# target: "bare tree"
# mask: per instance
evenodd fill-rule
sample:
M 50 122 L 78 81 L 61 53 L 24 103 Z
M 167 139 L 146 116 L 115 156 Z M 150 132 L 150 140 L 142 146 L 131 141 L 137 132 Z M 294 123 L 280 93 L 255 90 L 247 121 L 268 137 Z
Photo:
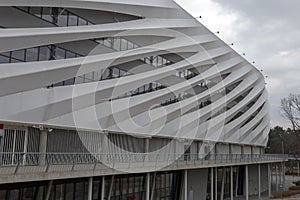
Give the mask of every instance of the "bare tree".
M 282 99 L 281 102 L 281 108 L 283 112 L 284 117 L 290 121 L 292 126 L 292 129 L 295 134 L 297 137 L 299 144 L 300 142 L 300 95 L 298 94 L 291 94 L 287 97 Z

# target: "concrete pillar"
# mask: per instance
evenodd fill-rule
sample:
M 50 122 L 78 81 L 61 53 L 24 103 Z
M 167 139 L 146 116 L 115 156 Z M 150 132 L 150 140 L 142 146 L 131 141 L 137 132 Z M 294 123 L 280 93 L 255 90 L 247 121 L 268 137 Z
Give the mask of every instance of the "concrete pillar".
M 108 196 L 107 200 L 110 200 L 111 198 L 113 186 L 114 180 L 114 176 L 112 176 L 111 179 L 111 183 L 110 184 Z
M 276 192 L 280 191 L 279 190 L 278 185 L 278 167 L 276 163 L 275 166 L 275 178 L 276 182 L 275 180 L 276 184 Z
M 105 192 L 105 178 L 103 175 L 102 179 L 101 192 L 101 200 L 104 200 Z
M 211 168 L 211 200 L 214 200 L 214 168 Z
M 48 131 L 46 130 L 41 130 L 40 133 L 39 150 L 39 165 L 45 165 L 46 163 L 46 157 L 47 147 L 47 143 Z
M 88 181 L 88 200 L 92 200 L 93 192 L 93 177 L 90 177 Z
M 53 183 L 53 180 L 49 181 L 46 194 L 45 200 L 49 200 L 50 196 Z
M 298 159 L 297 162 L 297 168 L 298 174 L 297 172 L 299 178 L 300 174 L 300 165 Z
M 268 164 L 268 195 L 270 199 L 272 195 L 272 175 L 271 168 L 271 164 Z
M 186 170 L 184 170 L 184 200 L 188 200 L 188 171 Z
M 156 180 L 156 171 L 153 176 L 153 181 L 152 185 L 151 192 L 150 200 L 153 200 L 155 188 Z
M 258 164 L 258 198 L 261 199 L 261 166 L 262 165 Z
M 221 192 L 220 199 L 223 200 L 224 200 L 224 195 L 225 183 L 226 173 L 226 169 L 225 166 L 222 170 L 222 179 Z
M 147 173 L 146 180 L 146 200 L 150 200 L 150 173 Z
M 147 138 L 145 140 L 145 150 L 144 148 L 145 153 L 148 153 L 149 151 L 149 147 L 150 141 L 149 140 L 151 139 Z
M 231 165 L 230 170 L 230 194 L 231 198 L 229 199 L 234 200 L 234 191 L 233 182 L 234 184 L 233 175 L 233 168 Z
M 249 173 L 248 166 L 249 165 L 246 165 L 245 170 L 245 177 L 246 181 L 245 179 L 246 185 L 245 183 L 246 191 L 246 200 L 249 200 L 249 175 L 248 171 Z
M 282 181 L 284 188 L 285 191 L 285 184 L 286 180 L 285 182 L 286 178 L 285 174 L 286 172 L 285 164 L 283 161 L 282 165 L 283 173 L 283 183 Z
M 219 199 L 218 198 L 218 189 L 217 185 L 218 181 L 218 170 L 219 169 L 215 168 L 215 200 Z
M 236 184 L 235 197 L 239 196 L 238 195 L 238 188 L 239 184 L 238 186 L 239 178 L 239 167 L 237 167 L 236 181 Z

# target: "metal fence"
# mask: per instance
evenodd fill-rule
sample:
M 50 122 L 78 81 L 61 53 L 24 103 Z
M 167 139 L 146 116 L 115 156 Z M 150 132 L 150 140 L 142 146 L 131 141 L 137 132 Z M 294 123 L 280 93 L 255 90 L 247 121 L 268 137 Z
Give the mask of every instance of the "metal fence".
M 217 163 L 234 163 L 251 162 L 274 161 L 287 160 L 289 156 L 285 155 L 280 155 L 266 154 L 258 155 L 248 154 L 250 155 L 242 154 L 228 154 L 224 155 L 220 154 L 215 155 L 189 154 L 157 154 L 151 153 L 147 154 L 141 153 L 105 154 L 93 153 L 45 153 L 47 154 L 39 153 L 0 153 L 0 167 L 11 166 L 27 166 L 46 165 L 50 165 L 91 164 L 102 163 L 111 164 L 138 163 L 177 163 L 175 162 L 186 163 L 210 164 Z

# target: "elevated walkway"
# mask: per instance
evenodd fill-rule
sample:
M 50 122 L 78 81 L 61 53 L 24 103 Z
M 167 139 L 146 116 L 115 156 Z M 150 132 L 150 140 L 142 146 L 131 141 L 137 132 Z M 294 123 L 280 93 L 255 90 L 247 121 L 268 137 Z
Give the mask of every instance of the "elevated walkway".
M 0 161 L 0 184 L 9 183 L 63 179 L 101 176 L 114 175 L 132 173 L 143 173 L 157 171 L 166 171 L 190 169 L 195 169 L 230 166 L 258 164 L 275 163 L 284 162 L 288 161 L 288 156 L 282 155 L 212 155 L 208 156 L 194 155 L 179 155 L 171 154 L 167 155 L 155 154 L 95 154 L 49 153 L 45 154 L 33 153 L 20 154 L 14 153 L 2 153 Z

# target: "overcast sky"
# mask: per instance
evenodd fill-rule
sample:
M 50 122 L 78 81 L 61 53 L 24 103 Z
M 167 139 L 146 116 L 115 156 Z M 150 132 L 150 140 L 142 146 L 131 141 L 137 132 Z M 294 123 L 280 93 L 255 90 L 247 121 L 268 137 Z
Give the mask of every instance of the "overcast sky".
M 266 80 L 270 98 L 272 121 L 272 126 L 280 125 L 286 127 L 290 127 L 289 122 L 282 118 L 280 107 L 280 99 L 287 96 L 291 93 L 300 94 L 300 0 L 174 0 L 194 16 L 203 16 L 199 21 L 214 32 L 220 31 L 219 37 L 228 43 L 234 43 L 234 49 L 241 53 L 246 53 L 247 60 L 256 62 L 255 66 L 259 69 L 263 70 L 264 75 L 268 77 Z

